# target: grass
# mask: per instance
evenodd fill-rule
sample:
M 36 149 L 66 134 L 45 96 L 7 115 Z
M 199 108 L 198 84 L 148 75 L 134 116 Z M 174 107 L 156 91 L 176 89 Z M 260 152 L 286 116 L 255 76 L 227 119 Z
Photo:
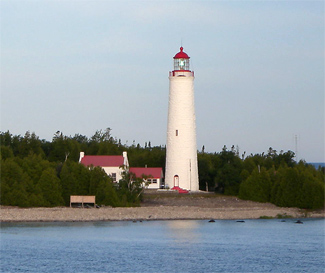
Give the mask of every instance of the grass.
M 265 216 L 264 214 L 264 216 L 260 216 L 259 219 L 280 219 L 295 218 L 291 215 L 289 215 L 285 213 L 283 214 L 277 214 L 276 217 L 269 216 Z
M 274 217 L 270 216 L 260 216 L 259 219 L 274 219 Z
M 279 219 L 294 218 L 292 215 L 289 215 L 285 213 L 283 214 L 277 214 L 276 218 Z

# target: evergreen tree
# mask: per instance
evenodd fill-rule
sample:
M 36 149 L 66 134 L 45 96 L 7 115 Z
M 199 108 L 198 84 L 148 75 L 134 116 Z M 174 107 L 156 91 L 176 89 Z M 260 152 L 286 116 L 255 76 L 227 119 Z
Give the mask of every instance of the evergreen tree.
M 239 187 L 241 182 L 242 160 L 232 151 L 227 151 L 227 148 L 225 146 L 220 154 L 220 164 L 218 167 L 217 174 L 215 178 L 217 185 L 216 190 L 221 193 L 224 193 L 228 195 L 238 195 L 239 191 Z
M 64 205 L 64 200 L 63 202 L 61 187 L 59 178 L 57 177 L 54 169 L 52 168 L 48 168 L 42 172 L 39 182 L 40 189 L 41 189 L 44 201 L 44 206 L 48 206 L 48 207 Z
M 6 160 L 8 158 L 12 158 L 14 157 L 13 152 L 11 148 L 11 147 L 6 146 L 2 145 L 0 147 L 0 160 Z
M 269 175 L 269 174 L 265 168 L 262 168 L 260 172 L 257 169 L 240 185 L 239 198 L 247 200 L 249 200 L 261 202 L 268 202 L 270 201 L 271 189 L 271 179 Z
M 70 196 L 73 195 L 79 195 L 80 190 L 76 169 L 79 167 L 76 167 L 76 163 L 69 160 L 63 164 L 62 169 L 60 173 L 60 177 L 62 190 L 62 195 L 65 205 L 69 206 L 70 202 Z
M 312 170 L 307 168 L 302 164 L 299 164 L 297 167 L 291 168 L 288 167 L 279 169 L 276 175 L 276 181 L 272 189 L 271 196 L 271 202 L 278 206 L 295 207 L 309 209 L 316 209 L 324 207 L 324 182 L 320 180 L 314 175 Z
M 107 183 L 111 180 L 106 173 L 101 167 L 90 168 L 89 188 L 89 194 L 92 195 L 97 195 L 99 184 L 102 180 L 103 181 Z
M 26 189 L 30 183 L 30 179 L 27 174 L 25 174 L 20 166 L 12 159 L 8 159 L 1 162 L 1 205 L 9 205 L 26 207 L 29 206 L 28 194 Z
M 107 176 L 107 179 L 104 179 L 100 180 L 97 190 L 96 198 L 96 202 L 100 205 L 104 205 L 109 206 L 116 207 L 120 205 L 119 198 L 117 194 L 116 190 L 112 182 L 108 181 L 109 180 Z

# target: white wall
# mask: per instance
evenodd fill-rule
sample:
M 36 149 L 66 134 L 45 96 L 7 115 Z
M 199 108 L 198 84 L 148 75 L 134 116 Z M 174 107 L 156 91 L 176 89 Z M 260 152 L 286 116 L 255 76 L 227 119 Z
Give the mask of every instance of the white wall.
M 111 176 L 112 173 L 116 173 L 116 182 L 119 182 L 120 179 L 122 179 L 122 174 L 123 170 L 121 168 L 117 167 L 102 167 L 107 174 L 107 175 Z
M 195 112 L 194 101 L 194 78 L 192 72 L 175 72 L 175 76 L 170 76 L 169 78 L 170 82 L 168 119 L 167 138 L 167 144 L 165 185 L 170 188 L 174 187 L 174 176 L 178 174 L 179 180 L 179 187 L 193 191 L 199 191 L 197 159 L 196 130 Z
M 162 179 L 156 179 L 157 181 L 157 183 L 153 183 L 151 182 L 147 188 L 150 189 L 159 189 L 160 188 L 161 180 Z M 150 178 L 151 180 L 154 178 Z

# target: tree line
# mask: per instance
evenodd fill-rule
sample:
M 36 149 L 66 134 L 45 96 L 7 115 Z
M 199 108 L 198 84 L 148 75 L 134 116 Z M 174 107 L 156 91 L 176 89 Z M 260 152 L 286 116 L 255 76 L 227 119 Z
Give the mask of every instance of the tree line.
M 1 155 L 1 204 L 25 207 L 48 206 L 46 207 L 69 205 L 70 195 L 96 195 L 96 202 L 103 205 L 118 206 L 138 206 L 142 199 L 143 188 L 140 179 L 131 184 L 127 173 L 124 173 L 123 179 L 118 183 L 113 183 L 110 177 L 100 168 L 88 168 L 78 163 L 81 150 L 87 155 L 121 155 L 123 151 L 127 151 L 130 165 L 134 167 L 160 167 L 165 168 L 166 147 L 158 146 L 152 147 L 150 141 L 146 142 L 143 148 L 140 144 L 125 145 L 118 139 L 111 136 L 111 128 L 99 130 L 90 138 L 83 135 L 66 136 L 59 131 L 54 134 L 52 141 L 42 140 L 34 133 L 26 132 L 25 136 L 13 135 L 8 131 L 0 133 Z M 238 148 L 232 147 L 229 151 L 225 145 L 220 153 L 206 153 L 203 146 L 202 151 L 198 153 L 198 161 L 200 190 L 207 190 L 228 195 L 235 195 L 239 198 L 261 202 L 270 202 L 279 206 L 296 207 L 308 209 L 316 209 L 324 207 L 324 184 L 325 172 L 324 167 L 317 169 L 303 161 L 297 163 L 294 159 L 294 153 L 290 151 L 284 152 L 278 152 L 271 148 L 265 153 L 246 156 L 244 152 L 240 157 Z
M 278 152 L 270 147 L 267 153 L 256 154 L 245 157 L 245 154 L 239 156 L 239 151 L 234 146 L 229 150 L 224 146 L 221 152 L 212 154 L 202 152 L 198 154 L 200 189 L 204 189 L 204 182 L 209 188 L 223 194 L 239 196 L 240 199 L 262 202 L 270 202 L 278 206 L 287 207 L 296 207 L 306 209 L 315 209 L 324 208 L 324 199 L 325 167 L 319 167 L 316 171 L 315 167 L 303 161 L 296 162 L 294 159 L 295 155 L 292 151 L 282 151 Z

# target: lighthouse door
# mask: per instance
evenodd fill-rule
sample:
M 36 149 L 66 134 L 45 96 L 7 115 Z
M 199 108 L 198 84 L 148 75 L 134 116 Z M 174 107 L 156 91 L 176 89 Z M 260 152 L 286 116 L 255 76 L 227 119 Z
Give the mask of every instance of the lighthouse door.
M 180 176 L 176 175 L 174 177 L 174 187 L 179 187 L 179 177 Z

